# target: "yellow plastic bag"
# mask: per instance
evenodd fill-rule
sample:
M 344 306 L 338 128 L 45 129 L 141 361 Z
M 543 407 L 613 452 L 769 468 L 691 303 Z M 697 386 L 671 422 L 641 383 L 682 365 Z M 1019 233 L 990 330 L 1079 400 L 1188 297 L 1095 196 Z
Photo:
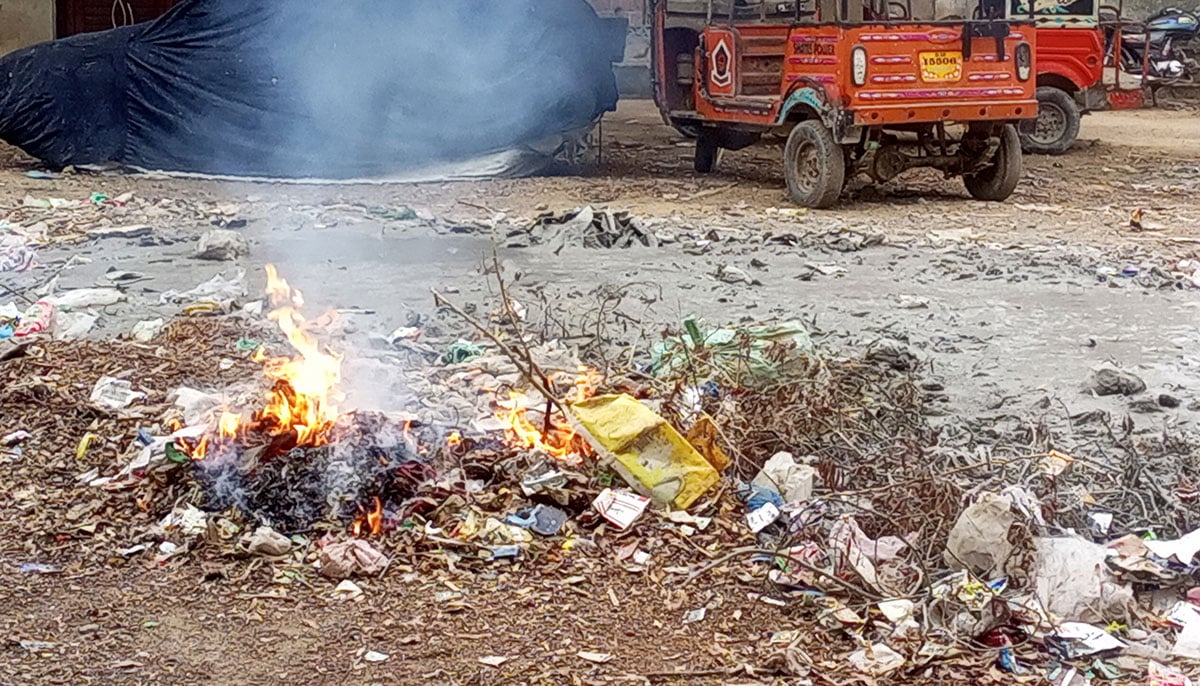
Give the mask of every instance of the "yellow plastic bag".
M 723 473 L 731 461 L 721 446 L 719 431 L 712 417 L 707 414 L 701 414 L 687 434 L 686 439 L 719 473 Z
M 598 453 L 612 461 L 613 466 L 632 487 L 660 504 L 670 504 L 679 509 L 685 509 L 720 480 L 719 474 L 712 465 L 665 420 L 633 397 L 622 394 L 596 397 L 571 406 L 571 412 Z

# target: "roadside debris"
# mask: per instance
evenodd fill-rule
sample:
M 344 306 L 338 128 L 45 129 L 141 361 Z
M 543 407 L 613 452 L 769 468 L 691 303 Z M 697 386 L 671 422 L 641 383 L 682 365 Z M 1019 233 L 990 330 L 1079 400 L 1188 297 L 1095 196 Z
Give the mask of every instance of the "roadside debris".
M 361 539 L 354 539 L 349 541 L 335 542 L 325 545 L 321 550 L 319 561 L 319 571 L 322 576 L 335 579 L 345 579 L 355 576 L 373 576 L 382 573 L 389 563 L 388 558 L 378 551 L 366 541 Z
M 36 254 L 34 249 L 28 246 L 25 240 L 18 236 L 5 236 L 0 238 L 0 272 L 23 272 L 33 268 L 36 264 Z
M 826 674 L 834 681 L 898 679 L 916 669 L 979 680 L 981 674 L 1058 683 L 1073 669 L 1079 680 L 1119 672 L 1140 683 L 1174 678 L 1168 667 L 1153 673 L 1148 661 L 1200 654 L 1200 593 L 1193 579 L 1200 529 L 1180 530 L 1194 499 L 1186 471 L 1154 488 L 1100 462 L 1095 447 L 1002 432 L 1000 419 L 977 425 L 932 424 L 928 410 L 940 386 L 925 377 L 921 360 L 901 342 L 836 353 L 815 345 L 799 322 L 712 326 L 694 319 L 637 352 L 637 361 L 603 375 L 568 344 L 512 334 L 535 320 L 489 319 L 476 341 L 434 319 L 402 331 L 382 355 L 404 357 L 402 387 L 416 399 L 403 413 L 366 412 L 340 405 L 340 357 L 315 337 L 325 331 L 292 308 L 297 347 L 260 329 L 246 329 L 243 316 L 142 322 L 131 336 L 154 345 L 48 342 L 36 366 L 16 360 L 4 366 L 35 377 L 65 354 L 94 358 L 105 344 L 122 356 L 64 388 L 94 389 L 84 423 L 48 432 L 46 419 L 19 424 L 22 467 L 47 450 L 66 459 L 57 469 L 115 502 L 124 495 L 153 516 L 102 553 L 150 565 L 254 565 L 244 583 L 292 591 L 309 585 L 330 601 L 371 604 L 385 585 L 401 579 L 442 613 L 470 612 L 477 584 L 510 583 L 515 602 L 551 606 L 557 596 L 623 608 L 641 601 L 622 586 L 627 578 L 653 579 L 680 633 L 709 635 L 745 618 L 746 602 L 781 622 L 757 631 L 780 674 Z M 602 671 L 618 664 L 616 644 L 579 642 L 563 650 L 577 667 Z M 219 325 L 231 327 L 214 351 L 201 354 L 176 347 Z M 96 518 L 85 495 L 55 519 L 90 528 Z M 1190 464 L 1139 443 L 1136 464 Z M 27 558 L 59 570 L 59 558 L 30 552 Z M 161 367 L 178 385 L 167 387 L 147 373 Z M 526 657 L 481 657 L 496 669 Z M 19 567 L 31 582 L 52 571 Z M 1114 439 L 1106 430 L 1088 437 L 1095 444 Z M 285 297 L 263 308 L 295 307 Z
M 201 236 L 194 256 L 198 259 L 214 261 L 232 261 L 249 254 L 249 247 L 242 235 L 235 231 L 226 229 L 215 229 L 207 232 Z
M 645 228 L 626 212 L 617 212 L 610 210 L 598 210 L 590 206 L 558 214 L 545 214 L 538 217 L 530 227 L 509 232 L 506 247 L 526 247 L 530 245 L 548 245 L 556 255 L 569 245 L 592 249 L 621 249 L 635 246 L 658 247 L 660 241 L 653 232 Z
M 68 312 L 97 307 L 103 307 L 116 304 L 125 300 L 126 296 L 119 290 L 114 288 L 88 288 L 69 291 L 52 297 L 51 302 L 61 311 Z
M 1086 384 L 1087 390 L 1099 396 L 1118 395 L 1133 396 L 1146 390 L 1146 383 L 1135 375 L 1127 371 L 1109 367 L 1101 367 L 1092 371 Z
M 773 490 L 780 493 L 785 503 L 795 503 L 809 500 L 812 495 L 816 470 L 807 464 L 798 463 L 790 453 L 780 452 L 769 458 L 751 483 L 756 486 Z
M 719 480 L 719 473 L 669 423 L 637 400 L 627 395 L 597 396 L 573 405 L 571 411 L 598 452 L 612 461 L 612 465 L 631 487 L 660 504 L 669 504 L 685 510 Z
M 596 498 L 592 506 L 603 518 L 612 524 L 619 530 L 628 529 L 642 514 L 650 502 L 649 498 L 625 491 L 617 491 L 610 489 L 604 489 Z
M 146 394 L 132 390 L 131 381 L 106 376 L 100 378 L 93 387 L 90 396 L 90 402 L 95 406 L 111 410 L 120 410 L 127 407 L 137 400 L 144 398 Z
M 239 270 L 231 277 L 227 278 L 220 274 L 188 291 L 182 291 L 168 290 L 160 295 L 161 302 L 178 304 L 202 302 L 214 302 L 218 303 L 236 300 L 246 295 L 245 276 L 245 270 Z
M 133 339 L 140 342 L 148 342 L 154 339 L 165 327 L 165 320 L 158 318 L 159 319 L 145 320 L 141 321 L 134 325 L 130 334 Z
M 1008 574 L 1010 563 L 1013 559 L 1016 548 L 1010 540 L 1010 531 L 1016 522 L 1009 499 L 986 492 L 961 514 L 950 533 L 945 554 L 946 563 L 956 569 L 964 569 L 977 576 L 992 578 Z
M 285 555 L 291 550 L 292 544 L 291 540 L 267 526 L 260 526 L 252 533 L 247 535 L 243 543 L 249 553 L 268 556 L 280 556 Z

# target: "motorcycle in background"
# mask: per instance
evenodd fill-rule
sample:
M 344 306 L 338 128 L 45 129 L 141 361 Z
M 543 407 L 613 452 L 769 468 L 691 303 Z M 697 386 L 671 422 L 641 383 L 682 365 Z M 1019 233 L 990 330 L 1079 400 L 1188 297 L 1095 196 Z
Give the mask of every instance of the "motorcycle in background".
M 1200 63 L 1190 54 L 1191 44 L 1200 34 L 1200 9 L 1189 12 L 1178 8 L 1166 8 L 1141 23 L 1121 21 L 1118 8 L 1104 5 L 1101 9 L 1101 18 L 1110 28 L 1106 31 L 1107 53 L 1111 57 L 1115 41 L 1115 25 L 1121 25 L 1120 58 L 1121 70 L 1134 74 L 1142 74 L 1144 68 L 1151 85 L 1173 85 L 1195 82 L 1200 75 Z

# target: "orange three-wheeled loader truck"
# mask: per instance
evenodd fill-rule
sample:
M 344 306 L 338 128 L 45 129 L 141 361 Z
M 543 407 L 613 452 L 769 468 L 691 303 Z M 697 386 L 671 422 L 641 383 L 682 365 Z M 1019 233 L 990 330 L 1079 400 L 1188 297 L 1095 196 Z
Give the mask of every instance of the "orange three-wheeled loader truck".
M 800 2 L 774 2 L 767 0 L 653 0 L 655 98 L 668 124 L 696 134 L 696 172 L 711 173 L 722 149 L 736 150 L 753 144 L 769 133 L 787 133 L 783 170 L 791 199 L 801 205 L 823 209 L 836 203 L 846 181 L 861 172 L 882 183 L 913 167 L 932 167 L 963 178 L 970 196 L 983 200 L 1003 201 L 1013 192 L 1021 174 L 1021 146 L 1016 125 L 1037 115 L 1034 51 L 1036 36 L 1032 22 L 1006 20 L 1004 0 L 981 0 L 971 13 L 977 20 L 923 21 L 918 3 L 935 0 L 804 0 Z

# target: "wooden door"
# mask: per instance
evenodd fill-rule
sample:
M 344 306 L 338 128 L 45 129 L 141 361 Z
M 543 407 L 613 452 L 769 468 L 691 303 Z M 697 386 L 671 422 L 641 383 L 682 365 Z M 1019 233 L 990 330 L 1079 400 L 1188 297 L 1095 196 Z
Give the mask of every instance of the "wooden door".
M 106 30 L 116 27 L 147 21 L 159 16 L 175 5 L 175 0 L 56 0 L 56 30 L 59 38 L 81 33 Z

